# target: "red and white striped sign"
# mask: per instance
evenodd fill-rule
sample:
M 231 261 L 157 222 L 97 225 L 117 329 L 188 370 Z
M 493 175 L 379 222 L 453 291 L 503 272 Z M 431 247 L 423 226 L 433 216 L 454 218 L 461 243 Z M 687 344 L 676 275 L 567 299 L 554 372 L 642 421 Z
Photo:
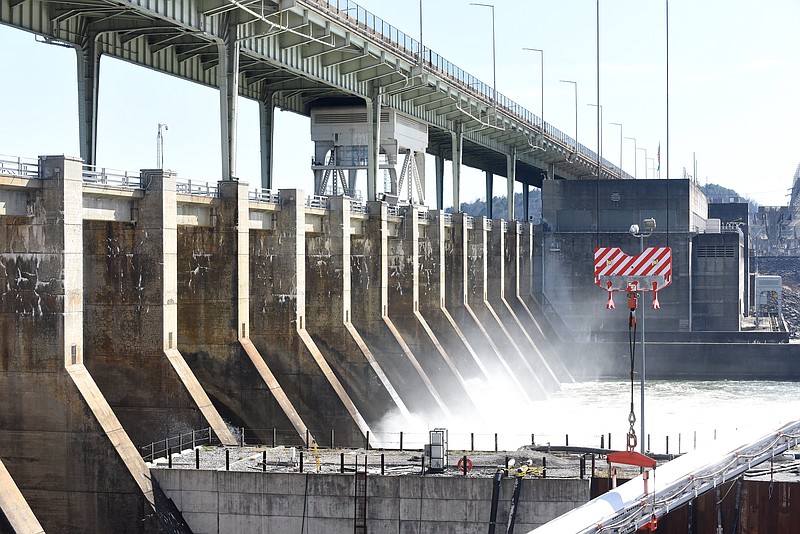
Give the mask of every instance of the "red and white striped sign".
M 594 270 L 595 284 L 608 291 L 627 291 L 633 282 L 639 291 L 657 291 L 671 284 L 672 278 L 672 252 L 670 247 L 648 247 L 641 254 L 634 256 L 627 255 L 619 247 L 602 247 L 595 249 L 594 262 Z

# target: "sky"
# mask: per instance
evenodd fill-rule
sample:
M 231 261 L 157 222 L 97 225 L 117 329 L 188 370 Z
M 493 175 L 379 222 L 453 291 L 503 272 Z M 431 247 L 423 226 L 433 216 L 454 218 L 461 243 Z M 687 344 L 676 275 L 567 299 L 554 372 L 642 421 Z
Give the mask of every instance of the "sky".
M 603 111 L 602 156 L 639 178 L 657 176 L 657 151 L 661 146 L 661 178 L 666 178 L 667 154 L 671 179 L 692 175 L 696 160 L 698 182 L 723 185 L 763 205 L 786 205 L 800 154 L 800 0 L 672 0 L 669 4 L 669 154 L 667 148 L 665 0 L 600 0 L 600 102 Z M 573 86 L 559 80 L 577 81 L 577 139 L 594 151 L 597 145 L 597 103 L 596 0 L 495 0 L 497 90 L 571 136 L 575 135 L 575 95 Z M 221 170 L 218 91 L 110 58 L 101 59 L 98 126 L 98 166 L 131 171 L 155 166 L 157 125 L 165 122 L 164 163 L 181 177 L 216 182 Z M 4 126 L 0 130 L 0 154 L 29 157 L 45 154 L 79 155 L 76 53 L 71 49 L 36 42 L 34 35 L 0 25 L 0 99 Z M 462 0 L 423 0 L 423 44 L 490 85 L 493 77 L 491 10 Z M 274 186 L 312 189 L 310 125 L 308 119 L 286 111 L 276 112 Z M 260 182 L 258 110 L 254 102 L 240 98 L 239 119 L 238 177 L 254 186 Z M 415 38 L 420 36 L 419 0 L 360 0 L 358 4 Z M 462 178 L 462 202 L 484 196 L 483 172 L 467 170 Z M 495 179 L 494 195 L 505 195 L 504 179 Z M 544 75 L 542 79 L 540 55 L 522 48 L 543 49 Z M 428 205 L 435 197 L 431 178 L 427 187 Z M 622 123 L 622 151 L 620 155 L 620 127 L 609 123 Z M 433 162 L 428 158 L 428 175 L 433 176 Z

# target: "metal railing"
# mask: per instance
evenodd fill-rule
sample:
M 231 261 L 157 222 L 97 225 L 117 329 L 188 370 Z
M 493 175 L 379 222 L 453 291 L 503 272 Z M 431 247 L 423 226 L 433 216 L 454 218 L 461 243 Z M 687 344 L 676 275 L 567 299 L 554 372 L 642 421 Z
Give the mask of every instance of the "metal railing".
M 350 207 L 351 213 L 356 214 L 364 214 L 366 210 L 365 211 L 365 206 L 363 202 L 359 200 L 352 199 L 350 203 Z
M 249 190 L 249 200 L 253 201 L 276 204 L 279 204 L 279 195 L 276 190 L 261 188 L 258 188 Z
M 199 182 L 188 179 L 176 179 L 176 193 L 183 194 L 212 197 L 219 197 L 219 190 L 217 182 Z
M 0 154 L 0 175 L 6 175 L 33 178 L 39 178 L 39 166 L 38 159 Z
M 311 195 L 306 197 L 305 204 L 306 208 L 311 208 L 322 209 L 326 210 L 330 209 L 330 202 L 329 197 L 320 195 Z
M 453 215 L 454 214 L 445 212 L 445 213 L 441 214 L 445 225 L 452 225 L 453 221 Z
M 568 148 L 573 147 L 580 153 L 590 159 L 597 160 L 597 154 L 514 101 L 498 92 L 494 94 L 494 88 L 460 68 L 425 46 L 421 47 L 418 41 L 365 9 L 352 0 L 303 0 L 307 3 L 314 5 L 336 18 L 346 26 L 369 35 L 413 63 L 420 64 L 442 76 L 459 84 L 462 88 L 490 104 L 496 103 L 497 108 L 534 127 L 563 144 Z M 629 179 L 633 177 L 602 157 L 602 165 L 622 177 Z
M 467 216 L 466 219 L 466 224 L 465 224 L 467 229 L 474 229 L 474 217 L 472 216 Z
M 137 189 L 141 188 L 141 177 L 139 171 L 127 171 L 89 165 L 84 164 L 82 172 L 83 183 L 114 186 Z
M 427 221 L 429 218 L 429 208 L 420 206 L 420 208 L 418 212 L 418 220 L 423 221 Z
M 483 221 L 483 229 L 487 231 L 491 231 L 493 228 L 493 221 L 492 219 L 484 218 Z
M 368 432 L 361 443 L 353 443 L 343 446 L 333 429 L 320 429 L 309 431 L 303 437 L 293 430 L 272 428 L 248 428 L 239 427 L 230 429 L 236 440 L 236 446 L 296 447 L 309 448 L 312 443 L 322 449 L 353 448 L 392 450 L 422 450 L 428 442 L 429 433 L 425 431 Z M 451 450 L 486 452 L 510 451 L 526 445 L 542 445 L 558 447 L 598 447 L 602 449 L 622 448 L 627 438 L 624 433 L 579 433 L 553 434 L 514 432 L 450 432 L 448 438 L 449 446 Z M 713 428 L 705 428 L 700 431 L 680 431 L 669 434 L 648 434 L 644 437 L 647 450 L 657 454 L 680 455 L 726 437 Z M 189 449 L 207 446 L 223 446 L 211 427 L 184 433 L 155 442 L 140 448 L 143 461 L 150 462 Z

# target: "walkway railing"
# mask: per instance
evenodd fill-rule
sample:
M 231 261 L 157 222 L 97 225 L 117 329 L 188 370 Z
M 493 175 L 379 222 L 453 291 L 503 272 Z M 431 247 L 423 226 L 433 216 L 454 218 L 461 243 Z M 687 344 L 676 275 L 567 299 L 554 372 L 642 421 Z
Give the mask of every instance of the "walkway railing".
M 317 6 L 347 26 L 369 35 L 413 63 L 419 64 L 421 57 L 423 66 L 457 83 L 464 89 L 490 104 L 496 102 L 498 108 L 522 121 L 527 123 L 560 142 L 568 148 L 573 147 L 589 159 L 596 160 L 597 154 L 559 130 L 519 104 L 500 93 L 494 94 L 494 88 L 460 68 L 428 48 L 420 45 L 418 41 L 365 9 L 352 0 L 305 0 L 305 2 Z M 623 178 L 632 179 L 631 175 L 623 171 L 603 157 L 601 164 Z
M 0 154 L 0 175 L 7 175 L 34 178 L 39 178 L 39 170 L 38 159 Z
M 117 186 L 136 189 L 141 188 L 141 180 L 139 171 L 127 171 L 89 165 L 84 164 L 82 174 L 84 183 L 104 185 Z
M 509 432 L 503 433 L 479 432 L 457 432 L 449 431 L 448 436 L 449 449 L 474 452 L 487 452 L 510 451 L 526 445 L 551 448 L 555 451 L 569 449 L 623 450 L 628 436 L 623 432 L 603 434 L 549 434 Z M 652 453 L 670 456 L 680 455 L 725 438 L 714 429 L 705 429 L 699 433 L 695 431 L 686 434 L 678 433 L 670 435 L 646 435 L 646 449 Z M 140 448 L 143 459 L 148 462 L 183 450 L 204 446 L 222 446 L 211 428 L 204 428 L 160 440 Z M 299 436 L 294 430 L 233 428 L 232 433 L 236 436 L 238 446 L 296 447 L 306 448 L 311 435 Z M 361 444 L 350 444 L 355 447 L 367 449 L 374 448 L 385 450 L 422 450 L 429 440 L 429 433 L 425 431 L 412 432 L 401 431 L 366 434 Z M 335 432 L 329 430 L 313 432 L 317 447 L 324 449 L 349 448 L 339 446 Z
M 279 204 L 279 196 L 276 190 L 261 188 L 251 189 L 249 192 L 249 200 L 267 203 Z
M 178 178 L 176 181 L 176 193 L 183 194 L 212 197 L 219 197 L 219 190 L 217 182 L 203 182 L 193 181 L 190 179 L 182 179 Z

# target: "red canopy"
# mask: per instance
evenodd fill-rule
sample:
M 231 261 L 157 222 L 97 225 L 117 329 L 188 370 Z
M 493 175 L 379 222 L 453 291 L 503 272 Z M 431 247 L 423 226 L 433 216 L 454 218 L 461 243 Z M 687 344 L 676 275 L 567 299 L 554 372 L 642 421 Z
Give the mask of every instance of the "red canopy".
M 639 466 L 641 467 L 654 468 L 656 467 L 656 460 L 635 451 L 619 451 L 617 452 L 609 453 L 607 456 L 609 462 L 616 463 Z

